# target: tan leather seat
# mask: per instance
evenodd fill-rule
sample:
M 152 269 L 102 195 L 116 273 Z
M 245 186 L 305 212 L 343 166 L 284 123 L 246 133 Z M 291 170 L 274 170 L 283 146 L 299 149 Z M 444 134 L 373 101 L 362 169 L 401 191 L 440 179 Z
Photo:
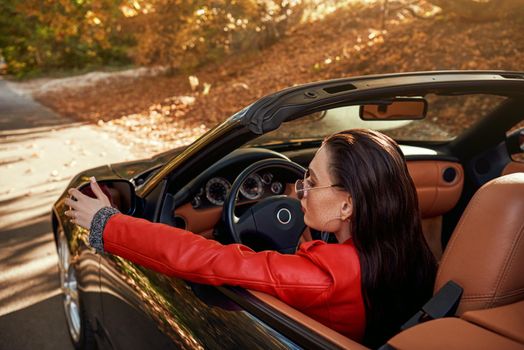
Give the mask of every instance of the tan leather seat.
M 387 342 L 393 349 L 514 349 L 524 350 L 524 318 L 523 312 L 524 288 L 524 173 L 516 173 L 492 180 L 479 189 L 471 200 L 461 218 L 443 255 L 435 284 L 435 292 L 451 279 L 463 287 L 464 291 L 456 314 L 462 318 L 446 318 L 429 321 L 410 328 L 398 334 Z
M 443 255 L 435 283 L 435 291 L 439 290 L 447 281 L 453 280 L 465 289 L 457 311 L 457 315 L 461 315 L 467 311 L 491 308 L 516 302 L 524 299 L 524 173 L 516 173 L 494 179 L 480 188 L 471 200 L 461 218 Z
M 404 350 L 439 350 L 443 349 L 448 350 L 492 350 L 496 349 L 513 350 L 524 350 L 523 344 L 501 335 L 458 318 L 442 318 L 420 324 L 405 331 L 397 335 L 388 341 L 389 349 Z

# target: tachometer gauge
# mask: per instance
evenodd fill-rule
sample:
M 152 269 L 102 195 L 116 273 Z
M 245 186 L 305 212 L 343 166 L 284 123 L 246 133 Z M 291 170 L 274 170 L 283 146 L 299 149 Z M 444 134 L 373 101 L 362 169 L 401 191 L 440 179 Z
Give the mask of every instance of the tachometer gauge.
M 208 181 L 205 188 L 206 197 L 212 204 L 217 205 L 223 205 L 226 196 L 231 187 L 230 183 L 226 179 L 216 177 L 218 178 L 213 178 Z
M 248 199 L 252 200 L 259 199 L 262 195 L 264 191 L 263 183 L 262 182 L 262 178 L 257 174 L 251 174 L 243 183 L 240 189 L 241 194 Z

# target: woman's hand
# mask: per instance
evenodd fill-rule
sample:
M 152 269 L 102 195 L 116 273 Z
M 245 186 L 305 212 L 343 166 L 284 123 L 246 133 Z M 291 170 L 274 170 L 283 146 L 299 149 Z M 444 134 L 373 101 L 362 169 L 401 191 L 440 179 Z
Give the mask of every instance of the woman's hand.
M 82 193 L 77 188 L 72 188 L 68 190 L 70 197 L 65 200 L 65 204 L 69 206 L 69 210 L 65 211 L 65 215 L 71 218 L 71 222 L 72 222 L 84 228 L 89 229 L 94 216 L 98 211 L 104 207 L 112 207 L 109 199 L 103 192 L 96 181 L 94 177 L 90 177 L 91 184 L 90 182 L 91 189 L 97 198 L 92 198 Z M 73 200 L 74 197 L 77 200 Z

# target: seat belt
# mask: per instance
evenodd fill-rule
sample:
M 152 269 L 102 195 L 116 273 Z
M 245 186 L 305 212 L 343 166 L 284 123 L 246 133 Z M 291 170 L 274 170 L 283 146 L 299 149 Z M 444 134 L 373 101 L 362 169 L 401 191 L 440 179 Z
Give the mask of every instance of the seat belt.
M 439 290 L 420 310 L 405 323 L 401 327 L 402 331 L 419 324 L 431 320 L 445 317 L 454 316 L 464 289 L 451 280 L 442 287 Z

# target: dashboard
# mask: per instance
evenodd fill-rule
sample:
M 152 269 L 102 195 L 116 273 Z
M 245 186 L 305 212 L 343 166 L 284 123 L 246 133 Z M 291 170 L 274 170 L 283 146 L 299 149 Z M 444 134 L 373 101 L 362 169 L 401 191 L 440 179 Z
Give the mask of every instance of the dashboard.
M 279 158 L 293 161 L 306 168 L 319 147 L 306 147 L 278 151 L 259 148 L 250 148 L 238 149 L 213 164 L 188 183 L 173 196 L 170 212 L 166 216 L 172 225 L 200 234 L 207 238 L 215 238 L 215 232 L 219 232 L 224 202 L 233 183 L 240 173 L 255 162 L 270 158 Z M 406 157 L 408 169 L 417 190 L 420 210 L 422 218 L 436 218 L 449 211 L 456 205 L 462 191 L 464 179 L 464 172 L 460 163 L 456 160 L 429 148 L 401 145 L 402 151 Z M 241 186 L 237 200 L 238 214 L 246 210 L 253 204 L 268 197 L 279 195 L 294 195 L 293 185 L 297 176 L 280 168 L 268 167 L 250 174 Z M 430 235 L 436 237 L 440 235 Z
M 236 178 L 249 166 L 258 161 L 274 158 L 278 159 L 289 160 L 287 156 L 281 153 L 261 148 L 241 148 L 232 152 L 209 167 L 194 178 L 171 197 L 168 196 L 164 204 L 169 212 L 165 214 L 163 221 L 177 227 L 198 233 L 208 238 L 213 238 L 212 233 L 215 227 L 220 221 L 224 202 Z M 281 167 L 269 166 L 250 174 L 242 184 L 237 197 L 238 213 L 243 212 L 257 202 L 271 196 L 282 195 L 293 195 L 293 186 L 297 176 L 288 170 Z
M 286 186 L 285 179 L 282 175 L 275 171 L 267 170 L 260 173 L 253 173 L 245 180 L 240 189 L 240 195 L 238 199 L 239 203 L 263 199 L 268 196 L 276 195 L 280 195 L 284 193 Z M 195 196 L 191 199 L 191 204 L 194 209 L 202 209 L 217 206 L 222 206 L 236 174 L 227 174 L 222 176 L 215 176 L 210 179 L 200 188 Z
M 234 181 L 242 171 L 255 162 L 271 158 L 290 160 L 284 154 L 262 148 L 242 148 L 233 151 L 204 170 L 183 187 L 177 191 L 173 198 L 173 205 L 177 212 L 190 209 L 192 213 L 203 212 L 212 209 L 221 209 Z M 256 202 L 270 196 L 287 194 L 290 190 L 290 184 L 294 183 L 296 179 L 290 172 L 278 167 L 269 166 L 250 174 L 242 184 L 237 199 L 237 204 L 244 204 Z

